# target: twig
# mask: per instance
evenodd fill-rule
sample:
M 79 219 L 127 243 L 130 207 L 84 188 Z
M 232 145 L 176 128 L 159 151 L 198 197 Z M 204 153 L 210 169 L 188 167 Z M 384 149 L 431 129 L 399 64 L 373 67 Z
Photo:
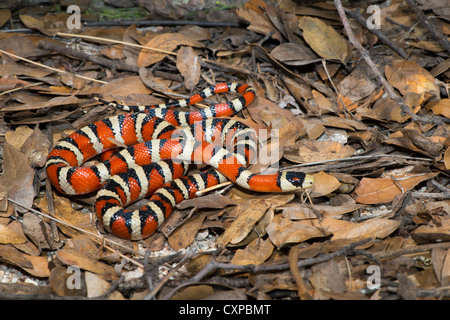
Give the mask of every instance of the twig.
M 445 186 L 439 183 L 434 179 L 432 179 L 431 182 L 433 185 L 441 191 L 444 192 L 450 192 L 450 188 L 448 188 Z
M 88 21 L 82 23 L 86 26 L 127 26 L 133 24 L 137 26 L 175 26 L 192 25 L 204 27 L 232 27 L 234 28 L 246 26 L 248 25 L 244 23 L 213 21 L 201 21 L 179 20 L 120 20 L 118 21 Z
M 181 260 L 167 275 L 162 278 L 150 292 L 146 295 L 145 300 L 152 300 L 161 289 L 164 284 L 172 277 L 179 268 L 181 268 L 188 259 L 191 259 L 194 254 L 194 250 L 189 250 L 187 253 Z
M 0 96 L 3 95 L 7 94 L 24 89 L 25 89 L 36 86 L 44 84 L 44 82 L 36 82 L 38 83 L 33 83 L 25 86 L 14 88 L 0 93 Z
M 361 122 L 361 121 L 356 118 L 348 109 L 345 103 L 334 82 L 330 75 L 326 64 L 326 60 L 324 59 L 322 59 L 322 63 L 323 67 L 328 79 L 332 85 L 336 93 L 336 94 L 341 102 L 343 110 L 344 110 L 344 114 L 347 114 L 356 121 Z
M 417 192 L 412 192 L 411 195 L 415 198 L 419 198 L 438 199 L 442 200 L 446 199 L 450 199 L 450 192 L 436 193 Z
M 403 255 L 413 254 L 418 253 L 431 251 L 432 249 L 437 248 L 449 249 L 450 247 L 450 242 L 443 242 L 441 243 L 435 243 L 423 245 L 419 245 L 402 249 L 387 251 L 378 253 L 374 253 L 373 255 L 380 260 L 392 258 L 397 257 Z
M 414 0 L 406 0 L 406 1 L 410 7 L 414 12 L 415 15 L 418 19 L 430 32 L 430 33 L 434 39 L 438 41 L 440 45 L 450 53 L 450 43 L 444 35 L 436 29 L 434 25 L 418 7 Z
M 128 46 L 155 51 L 167 54 L 176 56 L 177 54 L 173 52 L 161 49 L 144 46 L 127 42 L 98 37 L 85 35 L 73 34 L 58 32 L 57 34 L 58 36 L 67 37 L 78 37 L 78 38 L 94 40 L 98 41 L 114 43 L 118 44 L 122 44 Z
M 21 57 L 6 51 L 0 49 L 0 52 L 21 60 L 38 66 L 44 68 L 51 70 L 55 72 L 62 73 L 72 74 L 72 75 L 85 80 L 96 82 L 103 84 L 106 84 L 107 82 L 79 75 L 66 71 L 47 66 L 37 62 Z
M 432 162 L 433 160 L 427 158 L 423 158 L 406 156 L 397 155 L 381 154 L 374 154 L 376 155 L 361 156 L 357 156 L 338 159 L 323 160 L 307 163 L 298 164 L 282 168 L 279 169 L 282 171 L 288 170 L 301 167 L 313 166 L 335 162 L 356 161 L 361 160 L 368 160 L 386 157 L 398 158 L 407 160 L 426 161 Z

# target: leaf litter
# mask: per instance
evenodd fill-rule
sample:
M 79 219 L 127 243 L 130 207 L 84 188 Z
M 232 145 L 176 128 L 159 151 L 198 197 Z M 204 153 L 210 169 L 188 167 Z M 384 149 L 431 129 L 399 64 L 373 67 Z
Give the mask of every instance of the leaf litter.
M 230 8 L 220 8 L 222 22 L 239 23 L 230 27 L 204 25 L 204 19 L 213 19 L 215 11 L 197 11 L 198 25 L 140 27 L 135 24 L 108 27 L 84 26 L 75 32 L 66 29 L 67 16 L 48 7 L 44 14 L 34 8 L 1 8 L 0 123 L 1 152 L 0 203 L 0 296 L 13 298 L 17 291 L 32 297 L 79 297 L 111 299 L 295 299 L 448 299 L 450 278 L 450 156 L 449 51 L 445 43 L 450 27 L 445 19 L 431 20 L 442 37 L 437 39 L 409 6 L 397 0 L 382 9 L 382 28 L 376 32 L 360 24 L 361 12 L 348 7 L 354 35 L 345 30 L 337 7 L 319 2 L 305 7 L 288 0 L 276 5 L 269 1 L 251 0 Z M 108 100 L 129 104 L 156 104 L 187 97 L 209 85 L 226 81 L 247 82 L 255 88 L 258 100 L 237 116 L 253 128 L 271 133 L 260 137 L 262 150 L 278 150 L 273 156 L 281 170 L 300 170 L 314 175 L 316 182 L 308 193 L 262 195 L 230 185 L 180 204 L 156 234 L 140 242 L 123 241 L 105 232 L 92 213 L 94 196 L 72 197 L 56 193 L 47 182 L 43 165 L 52 143 L 85 125 L 122 112 L 95 102 L 97 94 Z M 150 16 L 157 14 L 173 21 L 183 20 L 187 13 L 167 0 L 157 9 L 148 1 L 142 1 Z M 369 287 L 368 268 L 376 265 L 381 270 L 380 287 Z M 262 161 L 249 168 L 254 172 L 277 170 Z M 421 10 L 442 17 L 439 7 L 432 3 Z M 80 271 L 77 286 L 69 286 L 73 267 Z M 354 40 L 368 49 L 369 65 Z M 30 31 L 11 30 L 8 20 L 13 26 L 22 25 Z M 9 269 L 20 275 L 10 285 Z M 221 97 L 211 97 L 204 104 L 225 100 Z M 95 22 L 98 16 L 87 16 Z

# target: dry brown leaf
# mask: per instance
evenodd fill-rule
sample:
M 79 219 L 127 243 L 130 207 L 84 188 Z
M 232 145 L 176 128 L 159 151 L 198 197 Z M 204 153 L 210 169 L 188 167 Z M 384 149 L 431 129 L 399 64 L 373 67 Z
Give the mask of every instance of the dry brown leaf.
M 179 250 L 185 248 L 193 242 L 198 232 L 202 226 L 204 220 L 206 215 L 205 213 L 201 214 L 198 214 L 190 219 L 180 227 L 173 232 L 168 238 L 168 242 L 171 248 L 175 250 Z
M 31 213 L 25 213 L 23 217 L 23 231 L 27 236 L 40 250 L 45 249 L 53 249 L 53 243 L 49 243 L 49 241 L 52 237 L 51 233 L 51 229 L 48 223 L 44 222 L 41 217 Z
M 235 244 L 228 243 L 228 247 L 240 247 L 245 246 L 252 242 L 253 241 L 258 238 L 264 237 L 267 233 L 266 228 L 268 224 L 272 221 L 275 214 L 273 209 L 269 208 L 263 216 L 254 226 L 252 230 L 248 235 L 248 236 L 241 241 Z
M 183 201 L 177 205 L 177 209 L 183 210 L 188 208 L 195 207 L 198 209 L 209 208 L 221 209 L 227 206 L 235 204 L 229 197 L 216 193 L 212 193 L 201 197 L 190 199 Z
M 409 119 L 409 115 L 403 115 L 400 106 L 396 102 L 388 97 L 383 97 L 379 99 L 375 103 L 371 109 L 362 109 L 357 112 L 362 116 L 373 119 L 377 120 L 386 121 L 391 121 L 398 122 L 402 123 Z
M 438 173 L 411 173 L 400 176 L 394 176 L 396 182 L 392 178 L 363 178 L 355 191 L 357 195 L 356 201 L 365 204 L 373 204 L 384 203 L 392 201 L 397 195 L 402 193 L 401 186 L 405 192 L 411 189 L 421 182 L 435 177 Z M 397 182 L 400 186 L 399 187 L 396 183 Z
M 321 60 L 307 47 L 299 44 L 291 43 L 283 43 L 273 49 L 270 54 L 273 58 L 279 61 L 288 65 L 298 66 L 316 62 Z
M 76 236 L 67 241 L 63 249 L 58 250 L 56 255 L 59 260 L 66 265 L 74 265 L 84 270 L 90 271 L 102 276 L 106 280 L 114 279 L 117 277 L 114 268 L 108 264 L 98 261 L 98 249 L 93 241 L 85 236 Z
M 33 266 L 31 262 L 27 259 L 27 255 L 24 254 L 12 246 L 10 245 L 4 245 L 0 244 L 0 256 L 2 259 L 7 261 L 22 268 L 25 267 L 30 269 L 34 267 Z
M 49 150 L 51 146 L 51 142 L 49 141 L 48 136 L 43 133 L 37 126 L 31 134 L 23 144 L 20 150 L 25 154 L 28 159 L 29 163 L 32 167 L 44 167 L 46 159 L 48 155 Z
M 153 92 L 145 86 L 139 76 L 130 76 L 111 81 L 106 84 L 101 86 L 101 91 L 99 92 L 105 100 L 116 99 L 122 99 L 127 96 L 131 94 L 149 94 Z
M 434 156 L 425 150 L 422 149 L 417 146 L 413 143 L 409 137 L 404 136 L 402 132 L 398 131 L 399 132 L 394 132 L 389 138 L 384 141 L 384 143 L 389 144 L 400 146 L 403 148 L 411 150 L 415 152 L 421 153 L 429 157 L 436 158 L 434 159 L 439 160 L 441 156 L 441 155 L 440 151 L 436 156 Z M 429 141 L 430 144 L 434 144 L 432 141 L 433 137 L 429 138 L 424 138 L 431 141 Z M 404 128 L 408 130 L 408 126 Z
M 22 126 L 18 126 L 14 131 L 10 131 L 6 132 L 5 136 L 6 142 L 7 142 L 18 150 L 20 150 L 24 142 L 30 137 L 33 132 L 33 130 L 29 127 L 24 125 Z
M 26 242 L 26 239 L 23 237 L 18 233 L 12 229 L 7 226 L 0 224 L 0 244 L 17 244 Z
M 61 82 L 67 86 L 77 90 L 81 90 L 86 84 L 86 80 L 76 76 L 76 75 L 68 73 L 64 73 L 60 75 Z
M 390 66 L 386 64 L 385 71 L 386 77 L 389 83 L 400 91 L 404 95 L 409 92 L 420 94 L 428 93 L 439 97 L 440 93 L 439 88 L 435 81 L 434 77 L 425 69 L 421 67 L 418 63 L 412 60 L 405 61 L 401 60 L 394 60 Z
M 29 241 L 23 230 L 22 223 L 17 220 L 15 220 L 8 224 L 8 227 L 15 231 L 18 234 L 24 239 L 26 239 L 25 243 L 14 244 L 14 247 L 27 254 L 33 256 L 38 256 L 42 253 L 41 252 L 31 241 Z
M 298 163 L 306 163 L 325 160 L 338 159 L 345 158 L 349 157 L 353 155 L 355 151 L 352 147 L 342 144 L 336 141 L 325 141 L 305 140 L 301 140 L 296 142 L 295 147 L 290 148 L 285 150 L 284 157 L 289 160 Z
M 330 194 L 331 193 L 338 189 L 341 185 L 341 183 L 334 177 L 325 173 L 325 172 L 321 171 L 313 175 L 315 180 L 315 181 L 314 185 L 310 188 L 311 193 L 311 197 L 318 197 Z
M 36 277 L 43 278 L 48 278 L 50 274 L 50 270 L 48 265 L 48 261 L 46 256 L 31 256 L 27 255 L 27 259 L 32 263 L 32 268 L 23 267 L 24 270 L 29 273 Z
M 448 171 L 450 168 L 450 145 L 446 150 L 444 154 L 444 161 L 445 167 Z
M 32 77 L 43 77 L 48 75 L 53 72 L 42 68 L 35 68 L 24 65 L 19 64 L 12 61 L 11 61 L 6 64 L 0 65 L 0 76 L 5 77 L 12 75 L 24 75 Z
M 337 219 L 341 218 L 344 214 L 352 212 L 359 209 L 365 205 L 353 203 L 348 204 L 338 205 L 331 205 L 321 204 L 315 205 L 311 208 L 303 204 L 296 204 L 289 206 L 284 207 L 282 213 L 283 217 L 293 220 L 318 219 L 316 212 L 320 213 L 320 217 L 329 217 Z
M 334 116 L 325 116 L 320 118 L 319 123 L 320 123 L 325 126 L 343 129 L 351 131 L 360 130 L 367 130 L 367 126 L 364 124 L 358 121 L 351 119 Z
M 243 265 L 252 264 L 257 265 L 261 264 L 268 259 L 271 255 L 273 251 L 274 247 L 272 243 L 269 239 L 264 240 L 258 237 L 245 247 L 245 249 L 241 249 L 237 250 L 231 261 L 232 264 Z
M 29 166 L 28 161 L 25 155 L 6 142 L 5 142 L 4 147 L 3 172 L 2 179 L 3 185 L 7 188 L 9 197 L 14 200 L 20 203 L 28 209 L 32 206 L 35 193 L 34 185 L 33 185 L 35 173 L 33 169 Z M 18 211 L 23 212 L 27 210 L 20 206 L 16 206 Z
M 177 57 L 176 66 L 183 76 L 184 80 L 184 84 L 186 88 L 191 92 L 198 83 L 200 79 L 201 69 L 199 58 L 192 48 L 188 46 L 184 47 L 184 46 L 179 49 L 177 53 Z
M 85 276 L 87 292 L 87 298 L 94 298 L 100 296 L 106 292 L 107 292 L 111 285 L 112 284 L 93 273 L 86 271 Z M 117 291 L 113 291 L 108 297 L 109 300 L 125 300 L 121 293 Z
M 195 47 L 203 47 L 203 45 L 197 41 L 190 38 L 185 35 L 177 33 L 164 33 L 154 37 L 148 42 L 144 45 L 147 47 L 164 50 L 171 52 L 179 46 L 181 45 Z M 137 66 L 142 67 L 146 67 L 151 65 L 161 60 L 169 54 L 152 50 L 142 49 L 138 57 Z
M 239 215 L 216 241 L 216 245 L 236 244 L 240 242 L 247 237 L 252 230 L 255 224 L 262 218 L 269 207 L 269 204 L 263 200 L 259 200 L 252 203 L 251 207 L 239 214 Z
M 335 111 L 331 102 L 321 93 L 315 90 L 312 90 L 312 93 L 319 111 L 319 115 L 321 115 L 329 113 L 334 113 Z
M 436 103 L 432 103 L 431 106 L 431 110 L 436 114 L 441 115 L 447 118 L 450 118 L 450 99 L 441 99 Z M 428 109 L 428 104 L 427 107 Z
M 313 297 L 315 299 L 325 299 L 328 297 L 327 293 L 344 293 L 346 290 L 346 281 L 345 281 L 347 270 L 342 268 L 335 260 L 331 260 L 326 262 L 318 264 L 312 266 L 312 275 L 309 279 L 312 285 L 316 289 Z
M 86 296 L 86 288 L 80 282 L 80 286 L 78 289 L 76 285 L 68 286 L 68 282 L 69 283 L 74 280 L 70 279 L 73 275 L 72 270 L 70 271 L 64 266 L 58 265 L 53 268 L 50 273 L 49 278 L 49 282 L 51 287 L 58 296 Z
M 450 284 L 450 249 L 446 252 L 444 260 L 442 263 L 442 267 L 440 268 L 440 272 L 439 281 L 441 286 L 449 286 Z M 433 261 L 435 261 L 434 258 Z
M 337 86 L 339 94 L 346 97 L 352 101 L 355 102 L 367 97 L 378 87 L 378 83 L 373 73 L 365 62 L 361 62 L 348 76 L 346 76 Z
M 333 234 L 332 240 L 345 239 L 353 239 L 357 241 L 368 238 L 384 238 L 396 230 L 400 225 L 401 221 L 390 220 L 386 218 L 375 218 L 360 222 L 353 222 L 333 219 L 327 217 L 322 220 L 321 224 L 324 229 Z
M 54 36 L 58 32 L 68 32 L 67 22 L 70 16 L 69 14 L 65 13 L 60 13 L 58 14 L 47 14 L 40 18 L 36 18 L 28 15 L 22 14 L 20 16 L 21 21 L 29 28 L 33 29 L 37 29 L 44 34 L 48 36 Z
M 323 58 L 333 60 L 338 60 L 344 63 L 348 59 L 350 52 L 347 40 L 338 33 L 331 27 L 318 18 L 306 17 L 301 17 L 299 20 L 299 28 L 303 30 L 303 36 L 305 40 L 317 54 Z
M 264 292 L 267 292 L 275 290 L 291 290 L 293 291 L 298 289 L 295 281 L 289 269 L 288 271 L 280 272 L 272 273 L 274 272 L 266 273 L 251 273 L 248 277 L 249 281 L 253 286 L 252 290 L 260 290 Z
M 330 232 L 322 229 L 322 228 L 315 225 L 310 221 L 306 222 L 300 221 L 293 221 L 289 219 L 283 218 L 280 214 L 275 216 L 272 222 L 268 225 L 266 229 L 270 239 L 274 244 L 275 246 L 280 247 L 289 244 L 302 242 L 312 238 L 323 237 L 330 235 Z
M 431 223 L 427 225 L 422 225 L 415 229 L 411 234 L 412 237 L 416 243 L 420 244 L 437 242 L 441 242 L 450 241 L 450 219 L 446 216 L 438 223 Z
M 80 212 L 80 211 L 73 209 L 70 199 L 60 196 L 54 193 L 53 198 L 55 212 L 54 213 L 55 218 L 74 226 L 95 234 L 97 233 L 97 230 L 93 224 L 88 214 Z M 74 229 L 63 224 L 59 224 L 58 228 L 65 234 L 72 237 L 80 235 L 80 231 Z M 37 205 L 45 211 L 48 207 L 46 197 L 43 197 Z
M 291 111 L 281 108 L 276 104 L 264 98 L 258 96 L 258 103 L 253 103 L 247 108 L 253 120 L 258 123 L 264 123 L 272 128 L 277 130 L 269 133 L 278 137 L 280 142 L 287 146 L 294 143 L 297 138 L 305 134 L 303 123 L 298 119 L 295 116 Z
M 50 108 L 63 105 L 78 104 L 79 101 L 77 97 L 73 96 L 63 97 L 65 96 L 60 96 L 45 101 L 41 103 L 27 103 L 22 105 L 10 106 L 7 107 L 2 110 L 10 112 L 13 111 L 23 111 L 30 110 L 43 109 Z
M 172 300 L 200 300 L 205 298 L 213 294 L 214 290 L 212 286 L 206 285 L 193 285 L 195 286 L 190 286 L 184 289 L 179 290 L 171 299 Z
M 1 9 L 0 12 L 0 27 L 4 25 L 11 17 L 11 11 L 8 9 Z
M 282 38 L 281 33 L 275 29 L 273 25 L 265 15 L 257 11 L 250 9 L 246 8 L 237 8 L 236 12 L 239 17 L 248 21 L 250 25 L 246 28 L 251 31 L 261 34 L 266 35 L 273 31 L 275 33 L 270 37 L 277 40 L 281 42 Z
M 82 269 L 86 270 L 102 275 L 107 275 L 111 276 L 115 274 L 114 268 L 109 265 L 99 261 L 93 259 L 88 257 L 82 252 L 78 252 L 74 250 L 64 248 L 59 250 L 58 250 L 56 255 L 59 260 L 63 263 L 67 265 L 76 265 Z
M 439 156 L 443 146 L 442 144 L 434 142 L 429 138 L 425 137 L 420 131 L 412 129 L 403 129 L 401 131 L 404 137 L 407 137 L 411 142 L 413 144 L 420 149 L 425 151 L 431 155 L 434 156 Z

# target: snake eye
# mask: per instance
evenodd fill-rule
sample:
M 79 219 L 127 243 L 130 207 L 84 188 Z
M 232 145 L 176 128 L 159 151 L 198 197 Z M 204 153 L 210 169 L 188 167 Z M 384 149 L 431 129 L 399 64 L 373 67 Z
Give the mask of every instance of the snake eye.
M 311 187 L 315 182 L 315 178 L 312 175 L 306 174 L 304 180 L 302 184 L 302 188 L 306 189 L 307 188 Z

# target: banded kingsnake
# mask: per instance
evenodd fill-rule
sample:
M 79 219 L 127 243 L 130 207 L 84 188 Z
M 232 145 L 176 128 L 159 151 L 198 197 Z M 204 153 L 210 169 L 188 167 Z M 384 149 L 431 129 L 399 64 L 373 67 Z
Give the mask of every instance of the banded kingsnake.
M 196 192 L 230 179 L 244 188 L 262 192 L 278 192 L 291 191 L 309 187 L 314 183 L 312 176 L 299 172 L 282 172 L 269 175 L 254 174 L 245 169 L 257 151 L 257 140 L 255 132 L 248 126 L 236 120 L 218 118 L 235 114 L 251 103 L 255 96 L 254 89 L 246 84 L 223 83 L 208 88 L 190 98 L 166 105 L 150 106 L 124 106 L 111 103 L 107 104 L 127 110 L 141 112 L 115 116 L 96 122 L 80 129 L 58 142 L 49 154 L 46 164 L 47 176 L 58 191 L 71 195 L 89 193 L 101 189 L 97 194 L 96 211 L 106 230 L 120 237 L 133 240 L 143 239 L 154 233 L 159 225 L 169 216 L 175 205 L 185 199 L 195 197 Z M 194 104 L 211 95 L 224 92 L 236 92 L 242 94 L 228 103 L 220 103 L 199 111 L 183 112 L 172 109 Z M 113 139 L 130 147 L 111 156 L 108 160 L 89 167 L 79 167 L 87 160 L 105 151 L 116 148 L 116 143 Z M 213 169 L 183 178 L 187 168 L 187 161 L 200 161 L 210 165 Z M 150 200 L 143 208 L 133 211 L 123 209 L 128 203 L 152 194 Z M 222 142 L 231 142 L 225 149 Z

